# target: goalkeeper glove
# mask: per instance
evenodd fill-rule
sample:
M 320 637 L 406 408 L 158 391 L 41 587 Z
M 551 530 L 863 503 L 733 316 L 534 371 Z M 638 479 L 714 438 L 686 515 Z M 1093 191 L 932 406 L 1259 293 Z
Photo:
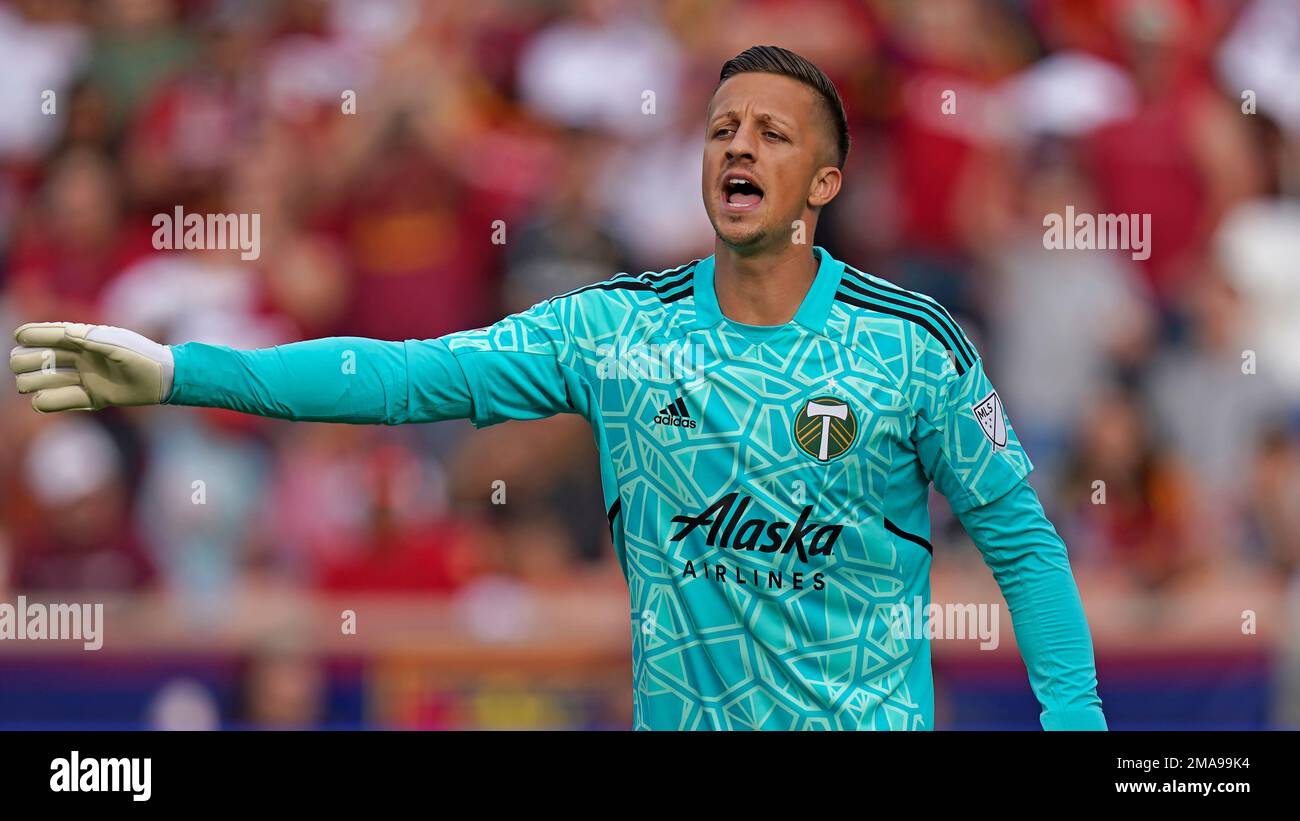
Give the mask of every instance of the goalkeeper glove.
M 170 349 L 130 330 L 106 325 L 54 322 L 24 324 L 15 331 L 15 340 L 20 344 L 11 351 L 10 362 L 20 394 L 34 393 L 32 407 L 42 413 L 70 410 L 96 410 L 108 406 L 136 406 L 162 403 L 171 393 L 174 366 Z

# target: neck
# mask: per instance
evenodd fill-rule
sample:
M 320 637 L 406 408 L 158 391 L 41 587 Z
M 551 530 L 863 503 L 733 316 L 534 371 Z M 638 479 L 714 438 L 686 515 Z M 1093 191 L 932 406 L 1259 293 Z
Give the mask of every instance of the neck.
M 725 317 L 740 323 L 763 326 L 783 325 L 791 321 L 810 289 L 818 271 L 818 263 L 810 245 L 787 244 L 774 252 L 742 257 L 719 240 L 715 246 L 714 286 L 719 307 Z

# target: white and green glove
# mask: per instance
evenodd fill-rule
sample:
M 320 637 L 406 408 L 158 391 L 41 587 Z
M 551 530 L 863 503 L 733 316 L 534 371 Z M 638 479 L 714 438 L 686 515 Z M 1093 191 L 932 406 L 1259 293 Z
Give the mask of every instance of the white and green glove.
M 162 403 L 172 390 L 174 364 L 171 349 L 130 330 L 111 326 L 55 322 L 24 324 L 14 332 L 18 345 L 10 353 L 11 370 L 15 373 L 19 394 L 34 393 L 32 407 L 42 413 L 70 410 L 97 410 L 107 406 L 136 406 Z

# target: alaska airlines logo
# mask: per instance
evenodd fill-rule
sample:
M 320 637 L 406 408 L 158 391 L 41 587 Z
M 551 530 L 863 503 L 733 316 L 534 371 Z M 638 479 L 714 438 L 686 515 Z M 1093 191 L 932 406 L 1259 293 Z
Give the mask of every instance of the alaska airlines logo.
M 813 505 L 806 505 L 796 523 L 768 520 L 757 516 L 746 520 L 745 515 L 752 502 L 752 497 L 734 492 L 724 496 L 697 516 L 680 515 L 672 518 L 671 522 L 686 525 L 671 537 L 672 542 L 680 541 L 697 528 L 709 526 L 706 545 L 739 550 L 757 550 L 764 553 L 787 553 L 796 550 L 800 560 L 806 563 L 810 555 L 831 555 L 842 530 L 842 525 L 810 523 Z
M 795 441 L 802 450 L 820 461 L 830 461 L 843 455 L 853 444 L 857 431 L 857 419 L 852 409 L 844 400 L 831 396 L 819 396 L 803 403 L 796 415 L 793 430 Z

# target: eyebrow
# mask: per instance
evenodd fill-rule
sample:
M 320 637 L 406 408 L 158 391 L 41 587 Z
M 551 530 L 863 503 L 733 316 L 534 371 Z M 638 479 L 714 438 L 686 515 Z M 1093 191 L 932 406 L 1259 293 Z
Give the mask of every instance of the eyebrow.
M 766 112 L 755 114 L 755 118 L 761 122 L 773 124 L 790 130 L 794 130 L 794 124 L 782 118 Z M 739 114 L 734 108 L 727 111 L 715 114 L 710 120 L 711 124 L 721 118 L 739 120 Z

